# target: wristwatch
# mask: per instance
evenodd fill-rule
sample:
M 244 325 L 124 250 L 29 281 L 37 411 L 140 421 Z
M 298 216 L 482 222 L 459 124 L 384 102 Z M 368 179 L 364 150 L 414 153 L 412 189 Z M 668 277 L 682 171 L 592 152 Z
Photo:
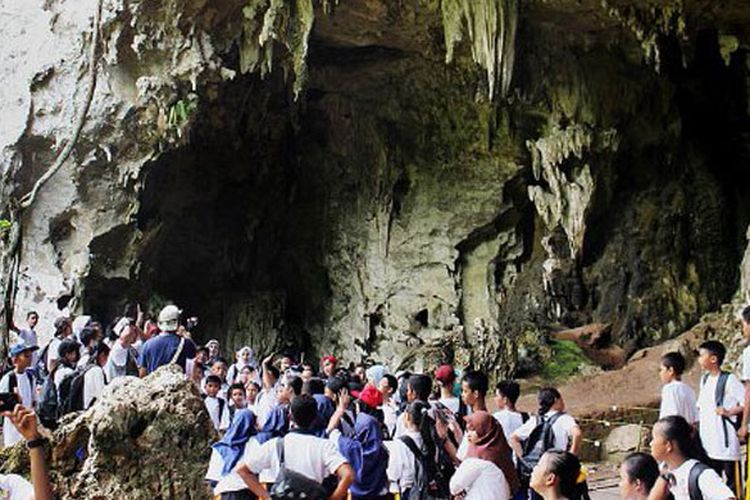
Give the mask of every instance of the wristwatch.
M 40 436 L 40 437 L 30 440 L 26 442 L 26 447 L 30 450 L 35 448 L 42 447 L 47 442 L 46 438 Z

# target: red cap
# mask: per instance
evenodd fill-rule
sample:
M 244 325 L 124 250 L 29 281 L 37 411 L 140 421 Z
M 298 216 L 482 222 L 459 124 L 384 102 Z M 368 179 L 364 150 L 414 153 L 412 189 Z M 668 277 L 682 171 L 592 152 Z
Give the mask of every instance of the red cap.
M 438 368 L 435 372 L 435 378 L 439 381 L 444 383 L 449 382 L 455 380 L 456 376 L 455 372 L 452 366 L 447 364 L 444 364 Z
M 359 400 L 366 404 L 371 408 L 376 409 L 383 404 L 383 397 L 381 392 L 372 384 L 368 384 L 359 394 Z
M 337 363 L 337 358 L 333 355 L 327 355 L 322 358 L 322 363 L 329 362 L 334 365 L 338 364 Z

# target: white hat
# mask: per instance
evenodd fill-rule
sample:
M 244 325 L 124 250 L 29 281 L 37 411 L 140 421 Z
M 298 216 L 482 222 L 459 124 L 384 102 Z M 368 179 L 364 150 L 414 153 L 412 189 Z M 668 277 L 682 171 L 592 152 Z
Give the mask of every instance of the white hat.
M 163 331 L 175 331 L 179 325 L 179 318 L 182 311 L 174 305 L 167 305 L 160 311 L 158 318 L 158 326 Z
M 130 319 L 126 317 L 122 317 L 116 324 L 113 329 L 114 333 L 119 337 L 130 323 Z

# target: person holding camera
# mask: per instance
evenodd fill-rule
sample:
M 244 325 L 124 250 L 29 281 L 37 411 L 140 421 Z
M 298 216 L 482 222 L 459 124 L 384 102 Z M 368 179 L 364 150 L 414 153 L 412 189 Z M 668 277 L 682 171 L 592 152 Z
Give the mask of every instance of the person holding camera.
M 28 407 L 33 407 L 35 402 L 35 380 L 30 368 L 32 361 L 33 352 L 37 350 L 38 346 L 27 344 L 22 339 L 11 347 L 10 352 L 13 368 L 0 379 L 0 393 L 3 397 L 2 405 L 20 403 Z M 3 429 L 4 447 L 10 447 L 22 439 L 13 426 L 9 425 L 8 416 L 3 421 Z
M 37 500 L 52 500 L 53 496 L 46 462 L 44 446 L 46 440 L 39 434 L 36 414 L 31 410 L 19 404 L 11 411 L 4 411 L 2 414 L 6 421 L 11 423 L 14 430 L 25 440 L 29 453 L 31 476 L 31 484 L 21 476 L 13 474 L 0 474 L 0 498 L 11 500 L 26 500 L 30 498 Z M 6 425 L 4 429 L 8 430 L 11 425 Z

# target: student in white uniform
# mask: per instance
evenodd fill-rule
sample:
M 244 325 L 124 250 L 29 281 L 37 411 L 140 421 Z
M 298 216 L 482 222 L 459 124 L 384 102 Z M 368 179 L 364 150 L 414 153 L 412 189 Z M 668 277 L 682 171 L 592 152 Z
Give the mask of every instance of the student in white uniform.
M 741 440 L 746 440 L 748 434 L 747 429 L 748 419 L 750 416 L 750 344 L 743 350 L 742 357 L 742 381 L 745 387 L 745 399 L 743 412 L 740 429 L 738 431 L 738 435 Z M 741 312 L 742 333 L 746 340 L 750 341 L 750 306 L 745 306 Z
M 355 477 L 354 469 L 339 452 L 334 441 L 318 437 L 309 433 L 317 417 L 317 405 L 314 399 L 308 395 L 294 397 L 291 404 L 291 416 L 295 429 L 282 438 L 274 438 L 264 443 L 258 451 L 250 456 L 245 456 L 236 471 L 245 482 L 252 493 L 264 498 L 269 496 L 258 480 L 257 474 L 266 469 L 279 470 L 280 459 L 279 452 L 279 439 L 283 440 L 280 445 L 283 451 L 285 468 L 302 475 L 322 485 L 324 478 L 334 474 L 338 477 L 338 485 L 329 498 L 333 500 L 342 500 L 346 498 L 347 492 Z
M 516 381 L 510 380 L 505 380 L 497 383 L 495 393 L 494 401 L 498 411 L 493 414 L 494 418 L 501 424 L 503 432 L 506 438 L 509 439 L 513 432 L 521 426 L 529 418 L 529 414 L 523 414 L 517 411 L 515 406 L 517 401 L 520 396 L 520 386 Z
M 438 401 L 455 415 L 457 415 L 461 406 L 461 399 L 454 394 L 454 387 L 456 379 L 456 374 L 452 365 L 445 364 L 437 368 L 434 375 L 440 391 L 440 395 Z
M 410 488 L 414 485 L 415 477 L 416 457 L 410 447 L 421 449 L 424 441 L 420 430 L 424 420 L 430 409 L 430 404 L 418 400 L 408 404 L 404 412 L 404 433 L 398 438 L 393 440 L 385 441 L 384 444 L 389 453 L 388 467 L 386 472 L 390 483 L 390 493 L 399 494 L 402 499 L 408 500 Z
M 61 382 L 66 376 L 75 372 L 76 366 L 80 358 L 80 345 L 73 337 L 64 339 L 59 345 L 58 350 L 58 358 L 50 374 L 53 378 L 57 390 L 59 391 Z
M 110 352 L 110 348 L 102 342 L 98 344 L 92 354 L 93 360 L 92 366 L 87 368 L 84 376 L 83 397 L 84 409 L 88 408 L 100 397 L 103 390 L 108 381 L 105 374 L 104 368 L 107 363 Z
M 696 467 L 704 469 L 699 473 L 697 486 L 704 500 L 734 500 L 736 496 L 727 485 L 723 483 L 716 471 L 694 459 L 690 458 L 693 453 L 692 427 L 680 416 L 670 416 L 660 420 L 655 424 L 652 432 L 651 453 L 655 460 L 664 464 L 663 474 L 657 480 L 651 492 L 651 498 L 666 498 L 667 492 L 671 493 L 675 500 L 691 500 L 689 479 L 692 469 Z
M 702 377 L 698 400 L 699 416 L 699 432 L 702 445 L 709 459 L 707 465 L 711 466 L 720 475 L 724 475 L 728 484 L 739 497 L 741 488 L 738 462 L 741 458 L 740 445 L 734 424 L 742 416 L 744 401 L 744 387 L 734 374 L 722 372 L 720 368 L 724 360 L 726 350 L 722 343 L 712 340 L 700 344 L 698 362 L 705 373 Z M 717 400 L 722 403 L 717 406 Z
M 662 385 L 661 400 L 659 418 L 675 415 L 682 416 L 688 423 L 696 425 L 698 421 L 697 407 L 695 394 L 692 388 L 681 380 L 686 365 L 685 358 L 678 352 L 670 352 L 662 355 L 659 374 Z
M 227 429 L 230 425 L 229 408 L 226 400 L 219 396 L 219 392 L 221 387 L 221 379 L 215 375 L 210 375 L 206 377 L 204 403 L 210 418 L 216 431 L 221 432 Z
M 512 459 L 512 453 L 505 438 L 500 424 L 487 411 L 476 411 L 467 420 L 467 429 L 466 434 L 469 444 L 466 456 L 450 480 L 450 491 L 452 495 L 465 494 L 465 500 L 508 500 L 520 486 Z
M 38 346 L 38 338 L 35 329 L 38 323 L 39 318 L 38 313 L 34 311 L 29 311 L 26 316 L 27 328 L 20 330 L 19 335 L 20 339 L 27 345 L 32 346 Z M 38 351 L 34 351 L 32 354 L 32 362 L 29 368 L 32 368 L 36 366 L 38 358 Z
M 580 428 L 573 417 L 565 413 L 565 402 L 557 389 L 549 387 L 540 390 L 538 394 L 539 414 L 530 417 L 528 421 L 511 434 L 510 443 L 517 456 L 523 456 L 522 443 L 528 439 L 534 429 L 540 423 L 540 416 L 546 419 L 555 418 L 552 428 L 554 436 L 554 448 L 560 450 L 566 450 L 575 455 L 579 450 L 582 439 L 582 433 Z
M 35 394 L 34 377 L 31 371 L 27 371 L 32 362 L 33 352 L 37 350 L 38 346 L 26 344 L 22 339 L 11 347 L 10 354 L 14 368 L 4 375 L 0 381 L 0 393 L 12 393 L 16 395 L 18 403 L 28 408 L 34 408 Z M 4 417 L 3 430 L 4 446 L 9 447 L 22 440 L 22 436 L 11 422 L 9 415 Z

